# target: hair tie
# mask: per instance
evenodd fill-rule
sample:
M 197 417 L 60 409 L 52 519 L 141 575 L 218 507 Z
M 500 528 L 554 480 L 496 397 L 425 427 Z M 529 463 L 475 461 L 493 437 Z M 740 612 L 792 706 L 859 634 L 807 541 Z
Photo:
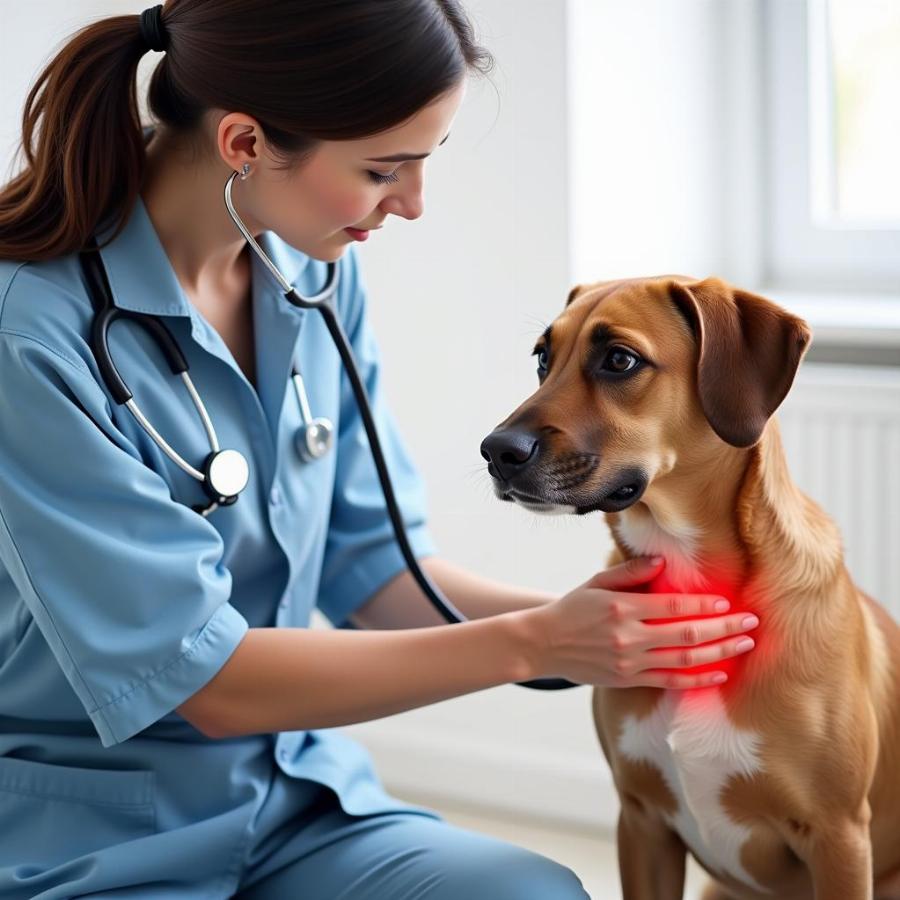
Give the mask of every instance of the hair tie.
M 164 52 L 168 45 L 168 36 L 162 20 L 163 5 L 161 4 L 144 10 L 140 15 L 140 33 L 144 42 L 151 51 Z

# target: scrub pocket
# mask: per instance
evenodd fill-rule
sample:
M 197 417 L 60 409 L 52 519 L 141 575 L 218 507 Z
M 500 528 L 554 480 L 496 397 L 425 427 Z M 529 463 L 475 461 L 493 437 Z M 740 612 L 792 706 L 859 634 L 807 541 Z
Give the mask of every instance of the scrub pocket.
M 110 846 L 153 834 L 155 830 L 155 772 L 147 770 L 113 770 L 72 767 L 0 756 L 0 867 L 15 866 L 46 868 Z

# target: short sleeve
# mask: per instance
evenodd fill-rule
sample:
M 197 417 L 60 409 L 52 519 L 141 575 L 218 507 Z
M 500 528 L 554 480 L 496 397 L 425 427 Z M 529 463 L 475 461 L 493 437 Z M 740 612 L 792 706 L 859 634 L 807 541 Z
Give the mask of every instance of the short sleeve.
M 337 443 L 336 476 L 318 600 L 318 605 L 333 624 L 340 626 L 381 587 L 407 566 L 396 542 L 361 417 L 358 412 L 349 381 L 344 373 L 341 383 L 341 401 Z M 380 375 L 380 353 L 367 315 L 365 291 L 360 279 L 357 258 L 351 247 L 345 257 L 346 267 L 342 274 L 343 323 L 371 402 L 373 414 L 413 553 L 419 558 L 435 554 L 435 546 L 426 524 L 427 497 L 423 481 L 406 447 L 384 398 Z
M 115 426 L 105 393 L 87 370 L 33 337 L 0 332 L 0 557 L 59 665 L 93 723 L 105 748 L 125 740 L 175 709 L 216 675 L 249 628 L 245 618 L 229 603 L 232 576 L 223 564 L 223 542 L 217 530 L 204 518 L 171 498 L 166 481 L 142 461 L 136 449 Z

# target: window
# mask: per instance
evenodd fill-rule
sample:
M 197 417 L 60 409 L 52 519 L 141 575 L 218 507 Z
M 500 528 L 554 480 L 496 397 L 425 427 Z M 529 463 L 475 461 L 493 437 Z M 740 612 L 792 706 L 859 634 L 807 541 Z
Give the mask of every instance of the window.
M 825 226 L 842 227 L 900 228 L 900 53 L 900 3 L 855 0 L 828 0 L 811 5 L 808 34 L 811 48 L 810 72 L 812 208 L 814 221 Z
M 764 9 L 766 83 L 764 108 L 767 228 L 764 236 L 767 282 L 786 287 L 896 292 L 900 284 L 900 18 L 900 4 L 892 0 L 767 0 Z

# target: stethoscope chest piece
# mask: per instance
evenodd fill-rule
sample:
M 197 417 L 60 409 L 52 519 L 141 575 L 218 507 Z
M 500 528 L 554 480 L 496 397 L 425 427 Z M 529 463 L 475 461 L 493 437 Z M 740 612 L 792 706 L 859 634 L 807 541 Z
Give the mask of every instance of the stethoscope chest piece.
M 230 505 L 236 501 L 237 497 L 245 488 L 249 480 L 249 466 L 247 460 L 240 452 L 230 449 L 211 452 L 207 457 L 204 464 L 205 479 L 203 485 L 208 495 L 220 505 Z
M 309 403 L 302 376 L 295 365 L 292 372 L 292 379 L 298 399 L 301 413 L 302 426 L 297 432 L 295 440 L 297 452 L 305 462 L 310 462 L 320 458 L 327 454 L 333 444 L 334 436 L 334 425 L 330 420 L 324 417 L 312 417 Z
M 330 420 L 323 418 L 317 418 L 298 430 L 295 440 L 297 452 L 305 462 L 310 462 L 325 456 L 333 445 L 334 428 Z

